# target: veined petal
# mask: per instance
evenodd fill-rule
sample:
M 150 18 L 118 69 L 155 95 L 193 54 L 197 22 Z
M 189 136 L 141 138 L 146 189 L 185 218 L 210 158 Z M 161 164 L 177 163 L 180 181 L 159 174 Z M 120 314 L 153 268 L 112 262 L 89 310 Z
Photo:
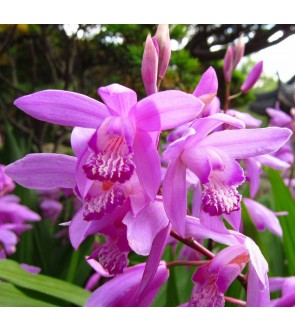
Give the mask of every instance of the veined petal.
M 248 128 L 257 128 L 261 126 L 262 120 L 257 119 L 249 114 L 249 113 L 244 112 L 240 112 L 236 110 L 230 109 L 231 110 L 227 110 L 227 114 L 240 120 L 244 122 Z
M 247 307 L 266 307 L 270 305 L 270 295 L 269 284 L 267 275 L 264 276 L 263 287 L 261 287 L 261 280 L 258 274 L 256 269 L 250 260 L 249 265 L 248 279 L 247 290 Z
M 226 114 L 221 113 L 217 113 L 204 118 L 200 118 L 196 120 L 192 123 L 191 127 L 195 129 L 197 133 L 197 137 L 200 139 L 207 136 L 207 135 L 222 124 L 224 123 L 228 124 L 237 128 L 245 128 L 245 123 L 237 118 L 234 117 Z
M 234 231 L 228 230 L 223 224 L 223 228 L 217 229 L 213 229 L 207 226 L 208 223 L 203 224 L 196 218 L 187 215 L 186 220 L 186 230 L 185 237 L 193 237 L 197 239 L 211 239 L 217 242 L 222 243 L 228 245 L 234 245 L 244 243 L 245 239 L 244 235 Z M 216 217 L 209 217 L 214 220 L 211 222 L 213 223 Z
M 100 287 L 91 295 L 86 304 L 87 307 L 123 307 L 150 306 L 158 290 L 167 279 L 169 275 L 169 270 L 166 268 L 165 261 L 159 265 L 154 279 L 147 289 L 146 297 L 139 302 L 138 293 L 139 287 L 145 266 L 145 263 L 128 268 L 121 274 L 115 277 Z
M 249 129 L 245 129 L 217 132 L 213 133 L 205 138 L 200 142 L 200 146 L 206 147 L 207 146 L 213 146 L 218 148 L 232 157 L 236 159 L 243 159 L 255 156 L 271 153 L 276 151 L 288 141 L 292 133 L 288 128 L 284 128 L 268 127 L 270 128 Z
M 51 123 L 68 126 L 75 126 L 87 128 L 97 128 L 106 117 L 110 115 L 105 105 L 85 95 L 68 91 L 58 90 L 45 90 L 25 96 L 21 97 L 15 100 L 14 104 L 23 111 L 29 115 L 39 120 Z
M 251 265 L 253 266 L 253 272 L 258 278 L 260 283 L 259 284 L 259 290 L 263 291 L 264 290 L 268 287 L 268 279 L 267 275 L 268 269 L 268 264 L 261 252 L 259 248 L 255 243 L 253 240 L 248 237 L 246 237 L 244 242 L 249 252 L 251 261 Z
M 193 95 L 200 98 L 205 104 L 205 108 L 209 105 L 212 100 L 216 95 L 218 88 L 218 81 L 216 73 L 213 67 L 210 66 L 202 76 L 196 88 L 193 93 Z
M 166 215 L 164 208 L 163 203 L 158 201 L 155 201 L 150 203 L 143 209 L 134 217 L 132 213 L 128 213 L 123 220 L 123 222 L 127 227 L 127 238 L 130 246 L 137 254 L 142 255 L 147 255 L 150 253 L 153 242 L 158 233 L 168 225 L 169 221 Z
M 159 155 L 157 150 L 153 143 L 151 138 L 147 132 L 141 130 L 137 130 L 134 140 L 133 145 L 133 150 L 134 154 L 133 159 L 136 167 L 136 171 L 139 180 L 150 199 L 154 200 L 158 191 L 160 185 L 161 177 L 161 168 Z
M 171 224 L 169 224 L 157 234 L 153 242 L 151 250 L 146 262 L 146 266 L 145 267 L 140 285 L 139 290 L 138 296 L 140 300 L 144 299 L 150 284 L 152 283 L 155 276 L 160 263 L 161 258 L 165 249 L 170 232 L 171 228 Z
M 77 158 L 61 154 L 45 153 L 35 153 L 33 154 L 29 154 L 23 158 L 9 165 L 5 169 L 5 173 L 18 183 L 23 186 L 30 189 L 46 190 L 58 188 L 74 188 L 76 183 L 75 178 L 75 170 L 77 162 Z
M 75 215 L 70 223 L 69 228 L 69 235 L 71 243 L 75 250 L 76 249 L 77 249 L 87 236 L 86 233 L 88 229 L 91 225 L 91 222 L 88 222 L 84 220 L 83 213 L 83 209 L 80 209 Z
M 149 96 L 139 101 L 133 109 L 132 115 L 135 121 L 137 127 L 141 128 L 147 131 L 157 131 L 171 129 L 191 121 L 202 111 L 204 105 L 202 101 L 190 94 L 179 91 L 164 91 Z
M 115 83 L 98 89 L 98 93 L 103 100 L 112 115 L 127 115 L 131 108 L 135 105 L 137 101 L 137 97 L 136 93 L 132 90 L 119 84 Z
M 181 160 L 178 158 L 170 162 L 163 183 L 163 200 L 165 209 L 168 217 L 176 231 L 183 237 L 185 233 L 185 223 L 187 204 L 186 179 L 186 170 L 185 166 Z M 177 202 L 177 204 L 174 203 Z

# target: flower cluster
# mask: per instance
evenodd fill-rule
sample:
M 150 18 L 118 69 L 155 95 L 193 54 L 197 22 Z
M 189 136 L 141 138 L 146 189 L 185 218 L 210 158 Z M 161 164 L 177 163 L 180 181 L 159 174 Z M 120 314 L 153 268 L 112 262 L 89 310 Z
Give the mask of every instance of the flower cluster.
M 11 255 L 16 251 L 16 246 L 23 231 L 27 230 L 31 228 L 31 224 L 26 224 L 26 221 L 40 221 L 40 216 L 23 205 L 19 204 L 20 199 L 17 195 L 9 194 L 14 190 L 15 186 L 11 178 L 7 176 L 4 172 L 5 165 L 0 165 L 0 259 L 6 258 L 6 256 Z
M 209 260 L 198 261 L 190 252 L 181 252 L 188 265 L 197 267 L 192 279 L 194 285 L 191 296 L 182 306 L 223 306 L 227 298 L 225 294 L 231 283 L 237 278 L 247 289 L 246 305 L 251 306 L 263 306 L 270 305 L 267 263 L 254 241 L 242 233 L 241 214 L 241 201 L 246 205 L 258 229 L 268 229 L 281 236 L 280 225 L 275 215 L 265 207 L 253 200 L 259 186 L 260 169 L 262 164 L 281 169 L 289 167 L 287 162 L 281 161 L 273 155 L 287 143 L 292 133 L 289 129 L 276 127 L 258 128 L 257 121 L 250 116 L 228 108 L 221 109 L 217 95 L 218 83 L 216 74 L 212 66 L 206 71 L 192 94 L 171 90 L 158 92 L 171 56 L 168 25 L 160 25 L 155 37 L 147 36 L 142 65 L 142 76 L 147 96 L 138 101 L 136 92 L 117 83 L 98 88 L 98 93 L 103 103 L 78 93 L 59 90 L 45 90 L 18 98 L 14 104 L 30 116 L 45 122 L 73 127 L 71 138 L 73 156 L 50 153 L 38 153 L 30 154 L 6 167 L 5 172 L 19 184 L 30 189 L 45 190 L 72 189 L 82 206 L 69 223 L 70 241 L 76 250 L 89 235 L 98 234 L 104 236 L 104 242 L 99 244 L 87 258 L 96 271 L 86 288 L 92 289 L 100 277 L 112 278 L 95 290 L 87 302 L 86 306 L 150 306 L 160 287 L 169 279 L 169 269 L 177 263 L 161 261 L 165 248 L 179 241 L 196 253 L 200 253 Z M 236 46 L 230 46 L 226 54 L 224 69 L 226 81 L 229 87 L 233 71 L 244 54 L 244 42 L 240 39 Z M 262 62 L 254 67 L 241 87 L 241 94 L 249 91 L 258 79 L 262 70 Z M 200 244 L 205 238 L 228 246 L 215 255 Z M 128 255 L 131 251 L 147 258 L 145 263 L 129 267 Z M 251 185 L 251 198 L 243 199 L 239 189 L 247 179 Z M 161 154 L 158 148 L 162 141 L 161 132 L 171 129 Z M 248 269 L 247 277 L 241 274 L 247 265 Z M 192 201 L 188 198 L 191 191 L 193 195 Z

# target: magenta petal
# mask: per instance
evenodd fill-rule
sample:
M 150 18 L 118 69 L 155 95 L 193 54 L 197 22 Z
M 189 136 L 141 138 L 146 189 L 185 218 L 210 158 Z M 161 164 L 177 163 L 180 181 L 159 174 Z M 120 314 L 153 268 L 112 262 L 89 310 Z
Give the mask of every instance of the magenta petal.
M 102 266 L 99 262 L 94 259 L 87 259 L 86 262 L 95 270 L 98 275 L 105 277 L 110 277 L 113 276 L 109 274 Z
M 243 243 L 245 236 L 239 233 L 232 231 L 228 230 L 224 225 L 220 229 L 212 227 L 206 223 L 202 223 L 196 218 L 187 216 L 186 221 L 186 230 L 185 237 L 193 237 L 196 239 L 211 239 L 218 242 L 228 245 L 233 245 Z M 213 218 L 212 223 L 214 223 L 216 217 L 209 217 Z
M 85 147 L 86 149 L 88 143 L 95 132 L 95 130 L 96 129 L 75 127 L 72 132 L 71 137 L 71 145 L 74 152 L 77 157 L 80 157 L 85 150 Z
M 22 264 L 19 265 L 23 268 L 23 269 L 29 273 L 33 274 L 37 274 L 41 272 L 41 268 L 36 266 L 34 266 L 22 263 Z
M 169 223 L 167 226 L 158 233 L 153 242 L 152 247 L 150 253 L 146 262 L 145 270 L 144 270 L 140 286 L 138 295 L 140 300 L 144 298 L 150 284 L 153 280 L 157 272 L 161 258 L 165 249 L 170 232 L 171 226 Z
M 14 253 L 16 248 L 15 247 L 17 243 L 18 240 L 17 237 L 12 231 L 0 228 L 0 244 L 1 242 L 4 247 L 5 251 L 8 255 L 10 255 Z
M 258 162 L 257 157 L 253 158 L 248 158 L 244 160 L 246 167 L 246 177 L 247 179 L 250 183 L 250 197 L 253 198 L 255 197 L 259 189 L 260 185 L 260 176 L 262 171 L 262 167 L 260 162 Z
M 263 66 L 263 61 L 260 61 L 254 66 L 244 82 L 241 87 L 241 91 L 244 93 L 248 92 L 255 84 L 259 78 L 262 72 Z
M 86 233 L 88 229 L 91 225 L 91 222 L 88 222 L 84 220 L 83 213 L 83 209 L 80 209 L 75 215 L 70 223 L 69 228 L 69 235 L 72 246 L 76 249 L 77 249 L 87 236 Z
M 267 275 L 265 278 L 264 285 L 263 289 L 261 286 L 261 281 L 251 261 L 250 263 L 249 261 L 248 283 L 247 288 L 247 306 L 250 307 L 266 307 L 270 305 L 270 293 L 268 281 Z
M 260 156 L 255 157 L 255 158 L 257 161 L 266 166 L 273 168 L 277 170 L 282 170 L 286 169 L 290 167 L 290 164 L 282 160 L 281 160 L 274 156 L 270 155 L 262 155 Z
M 30 189 L 46 190 L 60 188 L 74 188 L 76 182 L 75 179 L 75 169 L 77 161 L 77 158 L 61 154 L 45 153 L 36 153 L 34 154 L 29 154 L 23 158 L 7 166 L 5 170 L 5 173 L 18 183 L 23 186 Z
M 236 159 L 244 159 L 255 156 L 271 153 L 276 151 L 288 141 L 292 133 L 289 129 L 284 128 L 268 127 L 270 128 L 252 129 L 245 129 L 217 132 L 213 133 L 205 138 L 200 142 L 200 146 L 212 146 L 220 148 L 223 152 Z
M 185 222 L 187 206 L 186 178 L 186 170 L 185 166 L 181 160 L 178 158 L 170 162 L 163 183 L 163 200 L 165 208 L 167 215 L 176 231 L 182 236 L 186 235 L 185 234 Z M 177 202 L 177 204 L 174 203 Z
M 89 128 L 97 128 L 101 123 L 109 114 L 105 105 L 91 98 L 81 94 L 62 90 L 44 90 L 16 99 L 14 103 L 16 106 L 31 116 L 39 120 L 51 123 L 69 126 L 75 126 Z
M 163 91 L 147 97 L 138 102 L 133 110 L 133 115 L 137 127 L 141 128 L 148 131 L 157 131 L 171 129 L 191 121 L 192 120 L 197 117 L 202 110 L 204 105 L 202 101 L 190 94 L 179 91 Z
M 205 104 L 205 108 L 208 106 L 217 93 L 218 87 L 218 81 L 216 73 L 213 67 L 209 67 L 205 73 L 202 76 L 196 88 L 193 93 L 193 95 L 200 98 Z
M 245 205 L 252 220 L 256 227 L 259 231 L 263 231 L 267 229 L 271 232 L 280 237 L 282 237 L 282 229 L 278 219 L 274 213 L 274 212 L 270 210 L 263 205 L 251 199 L 245 198 L 243 200 Z
M 168 277 L 169 273 L 164 262 L 158 267 L 155 277 L 148 287 L 145 298 L 139 301 L 137 293 L 138 294 L 140 284 L 145 265 L 145 264 L 136 265 L 127 269 L 121 274 L 115 277 L 97 289 L 89 298 L 85 306 L 90 307 L 125 307 L 146 306 L 150 306 L 160 287 L 164 284 Z
M 261 126 L 262 120 L 257 119 L 249 114 L 249 113 L 244 112 L 240 112 L 236 110 L 230 109 L 229 111 L 228 109 L 226 114 L 227 114 L 240 120 L 243 121 L 248 128 L 257 128 Z
M 112 115 L 127 115 L 130 109 L 135 105 L 137 101 L 137 97 L 136 93 L 132 90 L 119 84 L 115 83 L 98 89 L 98 93 L 104 102 L 107 106 Z
M 151 200 L 155 199 L 157 193 L 160 185 L 161 177 L 161 168 L 159 156 L 158 152 L 156 148 L 153 143 L 151 138 L 147 132 L 139 130 L 138 129 L 135 135 L 133 146 L 134 156 L 134 162 L 136 166 L 136 172 L 138 176 L 139 180 L 147 194 Z
M 239 211 L 233 211 L 229 214 L 224 214 L 223 216 L 226 220 L 236 231 L 240 231 L 240 228 L 242 220 L 241 213 L 241 209 L 237 210 Z
M 292 121 L 292 117 L 283 111 L 271 108 L 267 108 L 266 111 L 266 113 L 271 117 L 270 122 L 272 126 L 287 127 L 289 127 Z
M 195 120 L 191 126 L 193 128 L 196 130 L 198 139 L 205 137 L 211 132 L 217 128 L 224 123 L 232 126 L 238 128 L 242 129 L 245 128 L 245 123 L 237 118 L 231 116 L 226 114 L 221 113 L 217 113 L 207 117 Z
M 168 225 L 169 221 L 166 215 L 162 202 L 156 201 L 150 203 L 143 209 L 135 217 L 129 212 L 122 221 L 127 227 L 127 238 L 130 246 L 137 254 L 142 255 L 147 255 L 150 253 L 153 242 L 158 233 Z

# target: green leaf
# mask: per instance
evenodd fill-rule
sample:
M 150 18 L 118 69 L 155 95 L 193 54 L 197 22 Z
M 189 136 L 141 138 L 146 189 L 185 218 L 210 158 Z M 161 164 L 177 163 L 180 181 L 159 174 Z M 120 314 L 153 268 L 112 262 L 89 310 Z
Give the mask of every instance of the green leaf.
M 179 298 L 177 288 L 177 281 L 175 271 L 172 267 L 169 272 L 169 278 L 167 283 L 166 304 L 167 307 L 173 307 L 179 305 Z M 170 247 L 170 253 L 169 251 L 170 260 L 171 262 L 174 258 L 173 249 L 174 248 Z
M 54 306 L 53 304 L 38 300 L 39 299 L 34 299 L 28 296 L 15 286 L 9 283 L 4 282 L 0 282 L 0 307 L 49 307 Z
M 283 229 L 283 240 L 286 257 L 288 261 L 288 268 L 290 275 L 295 275 L 295 219 L 294 221 L 295 213 L 295 205 L 289 189 L 284 183 L 282 178 L 279 172 L 272 169 L 265 169 L 268 173 L 270 181 L 271 182 L 275 208 L 278 211 L 287 211 L 289 215 L 280 217 L 282 229 Z
M 0 279 L 7 281 L 15 285 L 23 288 L 32 290 L 52 296 L 78 306 L 83 306 L 90 295 L 90 293 L 82 288 L 64 281 L 60 280 L 50 277 L 42 275 L 33 275 L 25 271 L 21 268 L 17 262 L 11 260 L 5 259 L 0 261 Z

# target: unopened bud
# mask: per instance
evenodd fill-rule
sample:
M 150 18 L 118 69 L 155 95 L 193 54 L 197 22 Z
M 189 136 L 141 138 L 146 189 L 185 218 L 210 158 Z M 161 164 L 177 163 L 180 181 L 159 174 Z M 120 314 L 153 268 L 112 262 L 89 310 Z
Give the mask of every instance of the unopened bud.
M 142 65 L 141 69 L 142 77 L 145 88 L 147 95 L 150 95 L 157 92 L 157 83 L 158 61 L 158 52 L 155 44 L 158 42 L 155 40 L 153 41 L 150 34 L 147 37 L 144 50 L 142 61 Z
M 244 54 L 245 49 L 244 36 L 242 33 L 238 40 L 236 44 L 235 43 L 234 52 L 233 65 L 233 69 L 236 68 L 236 67 L 242 58 Z
M 159 57 L 158 72 L 158 76 L 161 80 L 165 76 L 166 70 L 167 70 L 171 55 L 170 38 L 169 32 L 169 28 L 168 24 L 160 24 L 157 29 L 155 37 L 156 37 L 159 47 Z
M 193 93 L 193 95 L 201 99 L 205 104 L 204 109 L 206 109 L 216 95 L 217 94 L 218 86 L 218 81 L 216 73 L 213 67 L 209 67 L 205 73 L 202 76 L 196 88 Z
M 263 66 L 263 61 L 260 61 L 254 66 L 244 82 L 241 87 L 241 91 L 244 93 L 247 93 L 255 84 L 259 78 L 262 72 Z
M 227 50 L 225 54 L 223 67 L 224 77 L 226 82 L 228 83 L 231 81 L 233 69 L 234 68 L 233 66 L 234 48 L 233 46 L 228 46 Z

